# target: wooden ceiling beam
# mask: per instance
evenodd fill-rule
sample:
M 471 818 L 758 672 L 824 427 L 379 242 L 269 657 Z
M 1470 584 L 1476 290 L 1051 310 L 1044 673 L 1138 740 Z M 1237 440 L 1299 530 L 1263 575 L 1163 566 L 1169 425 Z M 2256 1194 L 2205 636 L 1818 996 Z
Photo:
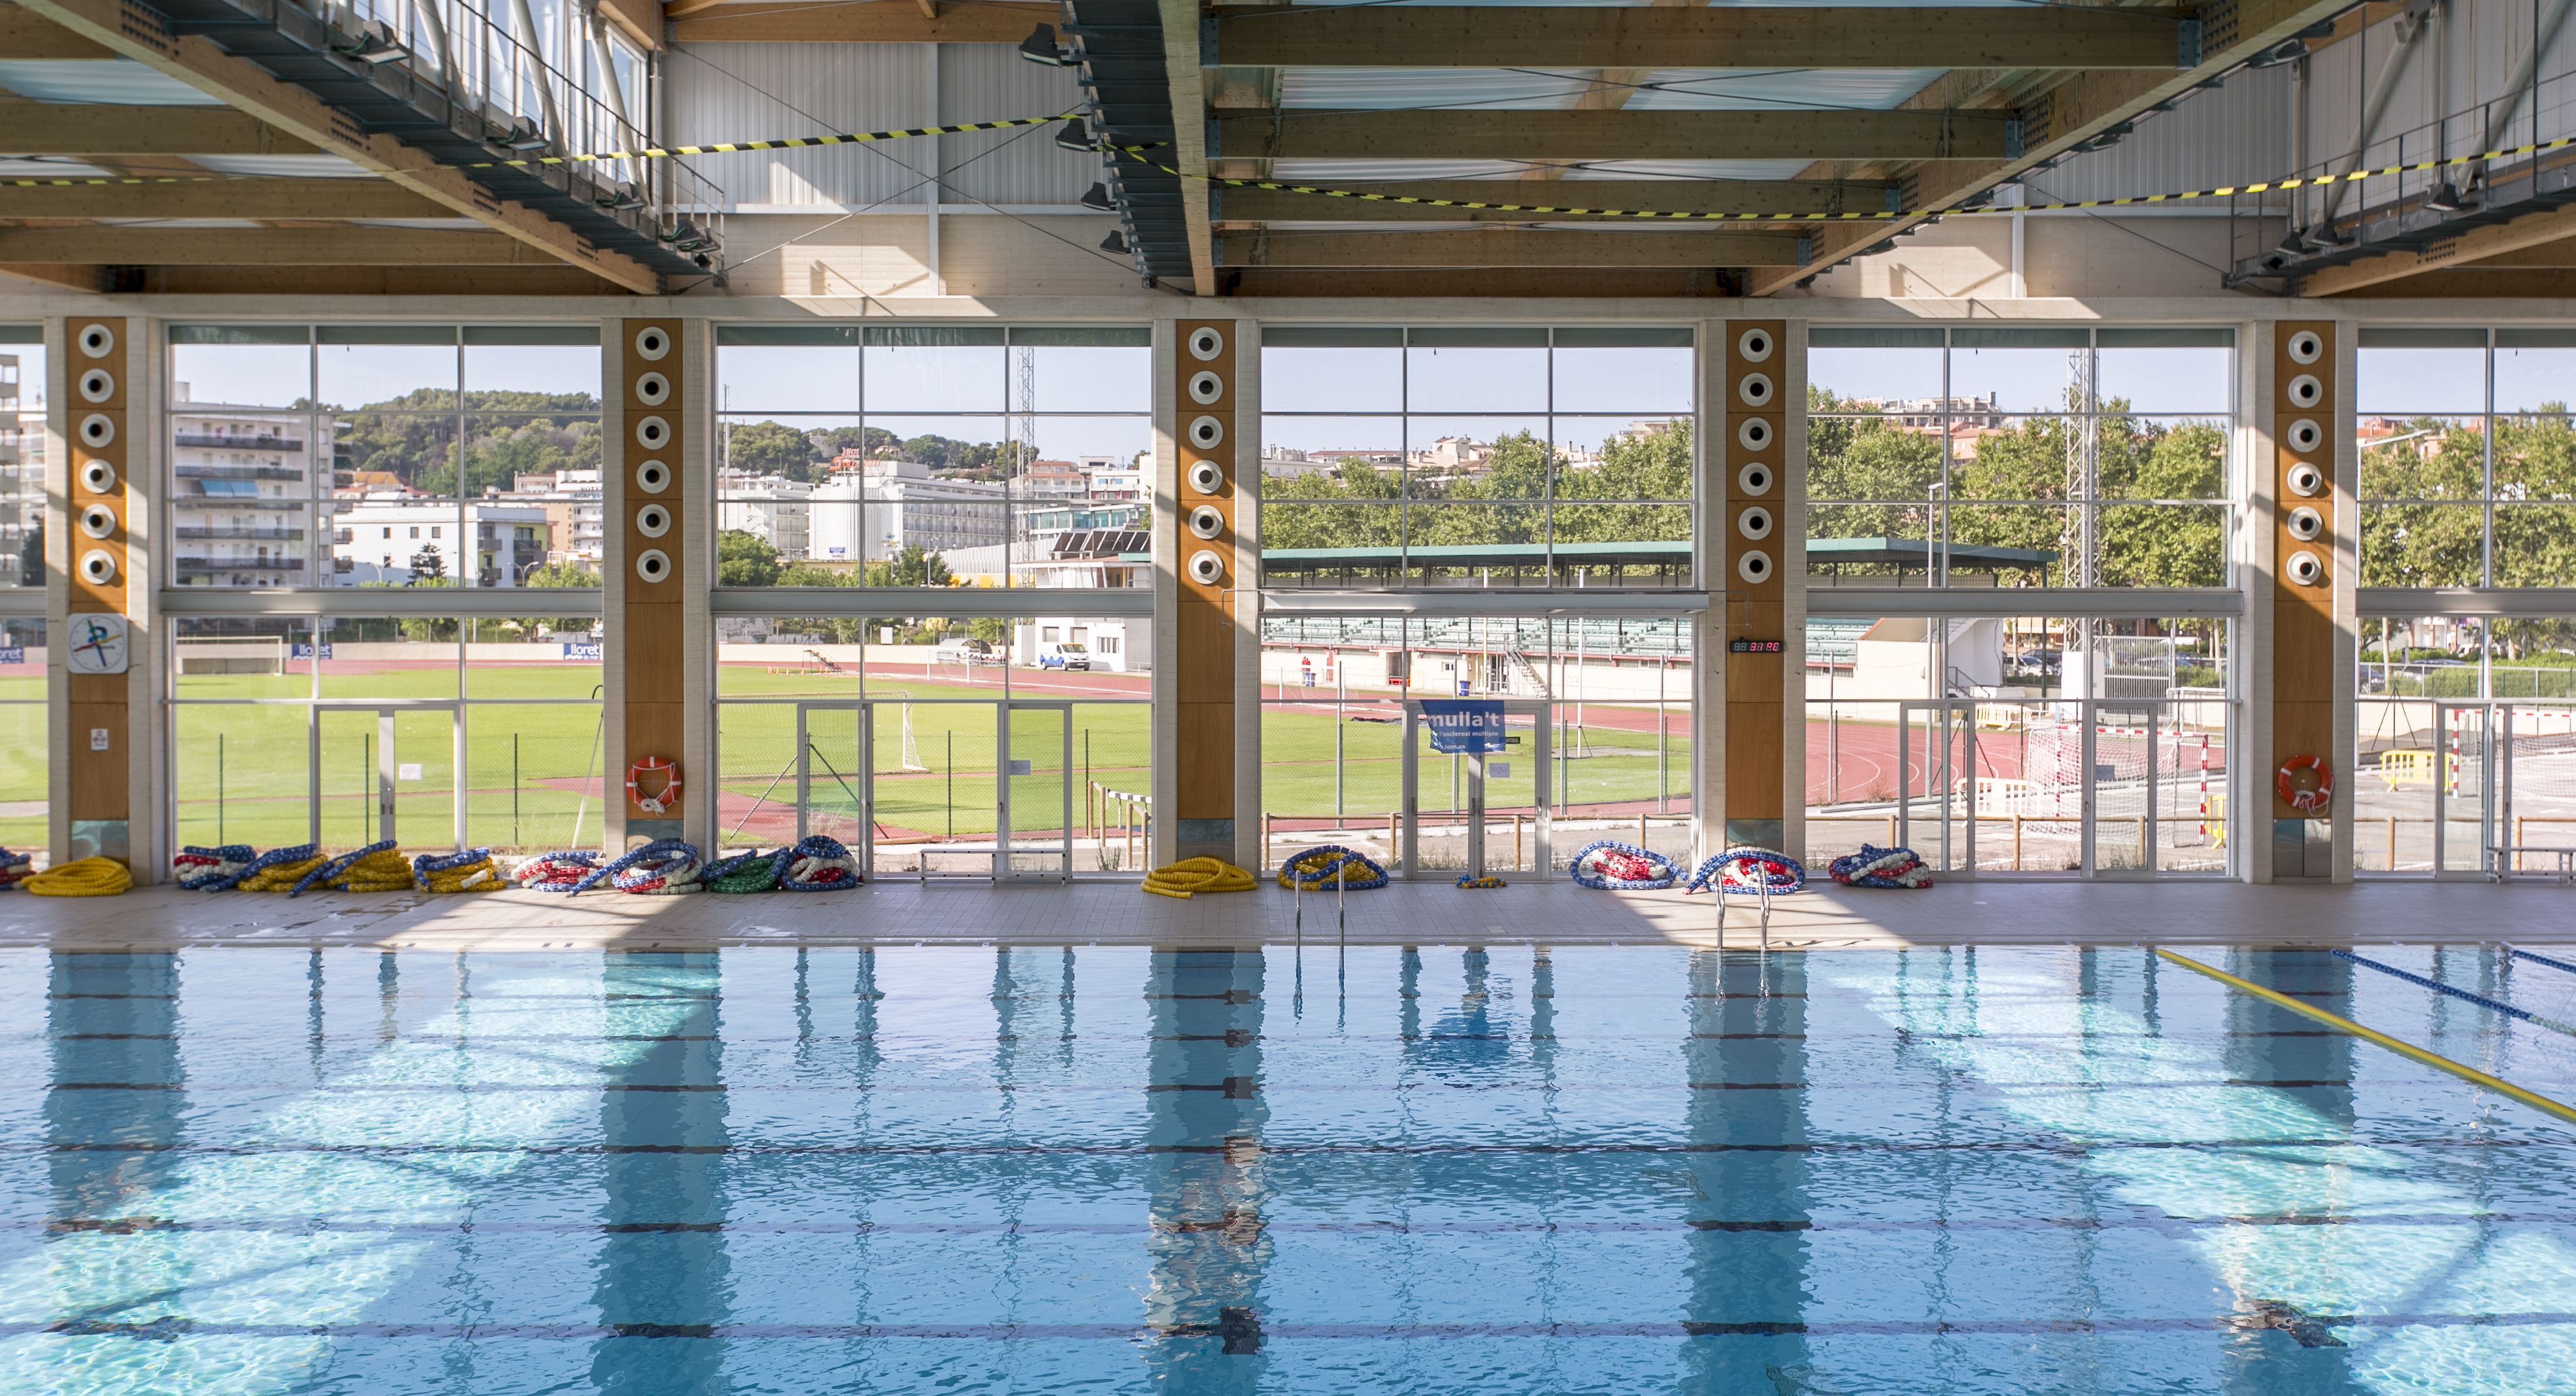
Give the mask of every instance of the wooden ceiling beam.
M 599 296 L 602 282 L 589 273 L 559 263 L 511 267 L 225 266 L 175 266 L 109 269 L 93 266 L 47 269 L 0 263 L 0 272 L 24 275 L 50 270 L 78 273 L 60 280 L 39 275 L 35 278 L 89 292 L 164 295 L 374 296 Z
M 127 266 L 181 265 L 272 266 L 497 266 L 560 265 L 551 255 L 494 232 L 371 228 L 327 229 L 273 228 L 172 228 L 96 225 L 81 227 L 0 227 L 0 263 L 80 263 Z
M 471 217 L 507 236 L 624 289 L 641 294 L 661 294 L 663 281 L 657 269 L 623 253 L 601 250 L 568 226 L 519 202 L 500 200 L 470 177 L 390 134 L 361 133 L 342 112 L 306 90 L 275 78 L 249 60 L 229 53 L 205 34 L 176 35 L 158 22 L 154 12 L 116 0 L 26 0 L 26 8 L 113 50 L 215 96 L 233 108 L 326 153 L 338 155 L 419 194 L 455 214 Z M 190 124 L 216 114 L 189 108 L 182 117 L 162 113 L 173 124 Z
M 1388 268 L 1682 268 L 1798 265 L 1802 239 L 1794 235 L 1741 232 L 1562 232 L 1498 229 L 1461 232 L 1281 232 L 1228 234 L 1219 240 L 1218 263 L 1232 267 Z
M 113 60 L 120 55 L 16 4 L 0 4 L 0 58 L 16 61 L 41 60 L 82 61 Z
M 242 179 L 176 183 L 82 184 L 0 188 L 0 219 L 203 218 L 283 220 L 404 219 L 452 217 L 451 211 L 414 192 L 385 181 L 350 179 Z
M 2191 69 L 2163 73 L 2107 70 L 2078 70 L 2045 74 L 2036 86 L 1994 70 L 1956 70 L 1910 101 L 1908 106 L 1963 102 L 1970 96 L 2016 103 L 2024 114 L 2022 154 L 1998 159 L 1959 151 L 1947 162 L 1908 171 L 1911 207 L 1935 208 L 1959 205 L 2165 103 L 2175 101 L 2345 8 L 2346 0 L 2240 0 L 2226 8 L 2221 26 L 2204 28 L 2199 64 Z M 1753 273 L 1749 293 L 1762 296 L 1787 289 L 1927 219 L 1910 219 L 1818 231 L 1810 264 L 1798 269 Z M 1855 173 L 1849 170 L 1820 168 L 1803 172 L 1809 179 Z
M 255 117 L 233 110 L 211 107 L 119 106 L 0 100 L 0 147 L 14 154 L 69 156 L 155 156 L 309 154 L 316 152 L 314 144 L 277 131 Z
M 934 16 L 912 0 L 862 0 L 858 3 L 706 3 L 681 0 L 666 7 L 674 42 L 929 43 L 1020 43 L 1038 23 L 1060 24 L 1063 14 L 1057 5 L 1003 2 L 947 5 Z
M 1223 277 L 1229 295 L 1389 299 L 1469 297 L 1486 298 L 1566 298 L 1624 299 L 1725 297 L 1742 294 L 1742 273 L 1709 268 L 1573 269 L 1361 269 L 1251 268 L 1227 271 Z
M 1678 213 L 1825 214 L 1883 210 L 1889 185 L 1875 183 L 1588 179 L 1551 182 L 1539 187 L 1520 181 L 1463 180 L 1352 184 L 1340 187 L 1408 198 L 1586 207 Z M 1464 223 L 1601 222 L 1635 224 L 1638 220 L 1473 209 L 1254 189 L 1219 189 L 1217 215 L 1222 222 L 1459 222 Z
M 1273 112 L 1219 112 L 1220 152 L 1225 160 L 1286 158 L 1643 160 L 1654 159 L 1928 160 L 1950 158 L 2004 159 L 2008 125 L 2001 117 L 1914 112 L 1846 111 L 1653 111 L 1465 110 L 1321 111 L 1291 109 Z
M 1509 69 L 1660 68 L 2066 68 L 2176 70 L 2182 66 L 2180 14 L 2160 10 L 2049 5 L 2005 12 L 1993 8 L 1514 6 L 1499 15 L 1491 6 L 1218 6 L 1217 62 L 1226 66 Z

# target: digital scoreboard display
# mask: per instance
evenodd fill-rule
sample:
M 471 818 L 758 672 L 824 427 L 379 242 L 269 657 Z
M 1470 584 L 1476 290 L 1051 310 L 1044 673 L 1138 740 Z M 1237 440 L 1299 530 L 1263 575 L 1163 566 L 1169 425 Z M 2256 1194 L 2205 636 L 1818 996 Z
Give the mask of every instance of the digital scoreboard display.
M 1779 640 L 1734 639 L 1729 641 L 1729 653 L 1750 654 L 1779 654 L 1783 652 L 1783 642 Z

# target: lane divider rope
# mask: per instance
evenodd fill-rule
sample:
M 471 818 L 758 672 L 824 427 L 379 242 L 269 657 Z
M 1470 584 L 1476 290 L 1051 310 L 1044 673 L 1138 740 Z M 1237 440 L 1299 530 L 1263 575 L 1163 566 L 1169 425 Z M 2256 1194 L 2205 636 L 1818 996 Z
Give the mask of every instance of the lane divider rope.
M 2511 956 L 2576 975 L 2576 965 L 2530 952 L 2516 947 L 2507 947 Z
M 93 897 L 121 895 L 133 886 L 131 872 L 124 864 L 105 857 L 88 857 L 26 877 L 19 885 L 32 894 L 50 897 Z
M 2561 1033 L 2576 1036 L 2576 1028 L 2534 1014 L 2505 1002 L 2462 989 L 2339 949 L 2329 952 L 2337 957 L 2437 992 Z
M 2436 1053 L 2366 1027 L 2358 1023 L 2161 947 L 2153 947 L 2153 952 L 2162 959 L 2204 975 L 2263 1000 L 2482 1087 L 2564 1121 L 2576 1124 L 2576 1108 L 2523 1088 Z

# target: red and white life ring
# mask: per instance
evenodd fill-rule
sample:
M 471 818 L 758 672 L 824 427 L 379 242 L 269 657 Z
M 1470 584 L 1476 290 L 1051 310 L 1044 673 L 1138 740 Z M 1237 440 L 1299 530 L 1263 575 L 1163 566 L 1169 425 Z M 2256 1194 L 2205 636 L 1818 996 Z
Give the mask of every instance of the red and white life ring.
M 631 765 L 626 778 L 626 789 L 633 804 L 642 811 L 653 814 L 668 813 L 675 808 L 682 789 L 682 779 L 675 762 L 666 758 L 648 756 L 639 759 Z M 648 796 L 639 786 L 639 779 L 658 772 L 663 776 L 662 790 Z
M 2329 806 L 2333 792 L 2333 781 L 2330 769 L 2321 757 L 2304 754 L 2292 756 L 2283 762 L 2276 777 L 2276 790 L 2282 802 L 2301 812 L 2321 811 Z M 2302 772 L 2313 773 L 2313 787 L 2302 788 L 2294 782 L 2294 776 Z

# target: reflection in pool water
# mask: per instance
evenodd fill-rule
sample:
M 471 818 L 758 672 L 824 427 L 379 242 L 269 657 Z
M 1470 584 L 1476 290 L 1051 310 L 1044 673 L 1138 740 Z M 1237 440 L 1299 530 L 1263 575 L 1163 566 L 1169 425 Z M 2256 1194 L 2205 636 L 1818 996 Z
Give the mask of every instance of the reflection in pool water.
M 1028 948 L 469 955 L 267 950 L 8 957 L 0 1047 L 0 1390 L 377 1393 L 883 1391 L 2533 1392 L 2576 1388 L 2576 1132 L 2131 949 L 1753 954 L 1519 946 L 1319 952 Z M 2576 1040 L 2318 953 L 2237 952 L 2222 966 L 2554 1096 L 2576 1092 Z M 2567 1021 L 2576 978 L 2490 951 L 2386 951 L 2375 958 Z

